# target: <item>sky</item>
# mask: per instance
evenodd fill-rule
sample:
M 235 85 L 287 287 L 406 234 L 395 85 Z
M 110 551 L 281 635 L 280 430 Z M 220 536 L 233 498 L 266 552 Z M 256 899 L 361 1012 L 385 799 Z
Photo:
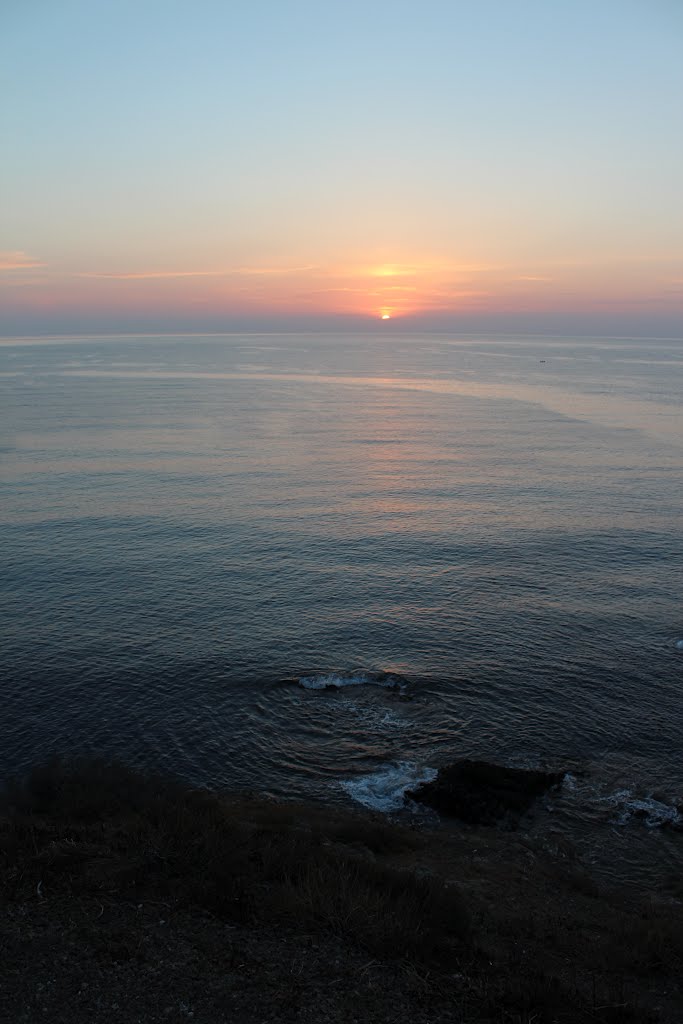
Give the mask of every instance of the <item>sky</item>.
M 295 0 L 101 0 L 3 0 L 0 11 L 0 334 L 325 329 L 520 331 L 592 335 L 683 336 L 683 0 Z

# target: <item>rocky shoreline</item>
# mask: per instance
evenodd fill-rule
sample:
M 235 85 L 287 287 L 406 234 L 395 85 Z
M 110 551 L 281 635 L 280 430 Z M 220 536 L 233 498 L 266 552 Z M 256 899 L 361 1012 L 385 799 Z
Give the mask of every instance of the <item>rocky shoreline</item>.
M 403 827 L 367 811 L 346 812 L 312 803 L 277 802 L 252 794 L 213 794 L 97 761 L 47 765 L 7 790 L 0 822 L 2 898 L 0 1016 L 11 1022 L 207 1022 L 361 1022 L 431 1024 L 486 1021 L 519 1024 L 583 1021 L 678 1024 L 682 1018 L 683 930 L 680 893 L 610 889 L 598 883 L 560 834 L 553 844 L 539 844 L 511 828 L 518 814 L 533 812 L 533 799 L 559 781 L 552 773 L 524 773 L 479 762 L 461 762 L 445 769 L 416 797 L 441 804 L 448 799 L 463 825 L 449 831 Z
M 513 768 L 482 761 L 463 759 L 439 768 L 436 778 L 406 793 L 408 798 L 431 807 L 441 813 L 470 824 L 483 825 L 517 824 L 522 815 L 529 811 L 535 801 L 549 790 L 559 788 L 566 773 Z

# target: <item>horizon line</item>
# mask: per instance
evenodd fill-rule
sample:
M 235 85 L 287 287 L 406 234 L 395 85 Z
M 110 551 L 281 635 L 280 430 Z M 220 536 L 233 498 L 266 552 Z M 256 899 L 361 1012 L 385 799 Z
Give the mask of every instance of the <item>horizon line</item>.
M 378 325 L 374 332 L 358 328 L 334 329 L 316 329 L 307 327 L 294 330 L 266 330 L 250 329 L 194 332 L 190 331 L 103 331 L 93 332 L 89 331 L 23 335 L 5 334 L 0 329 L 0 344 L 11 342 L 41 342 L 70 340 L 79 341 L 84 340 L 178 338 L 214 338 L 244 336 L 265 337 L 274 336 L 298 336 L 304 334 L 361 335 L 371 333 L 379 337 L 383 329 Z M 554 339 L 609 340 L 640 341 L 644 340 L 663 341 L 683 341 L 683 335 L 640 335 L 585 333 L 576 332 L 560 333 L 536 330 L 501 331 L 497 330 L 448 330 L 441 328 L 425 328 L 414 331 L 400 331 L 402 335 L 419 334 L 481 338 L 492 337 L 504 338 L 535 337 Z M 384 333 L 388 335 L 393 330 L 384 328 Z

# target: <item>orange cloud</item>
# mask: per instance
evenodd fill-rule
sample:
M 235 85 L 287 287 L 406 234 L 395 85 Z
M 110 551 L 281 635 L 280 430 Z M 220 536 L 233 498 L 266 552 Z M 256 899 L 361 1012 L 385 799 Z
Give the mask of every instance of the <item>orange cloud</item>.
M 226 263 L 217 267 L 164 269 L 65 271 L 51 266 L 41 273 L 34 268 L 44 266 L 23 252 L 0 252 L 0 269 L 15 272 L 0 275 L 4 306 L 9 300 L 18 309 L 67 309 L 150 315 L 175 311 L 180 315 L 198 312 L 217 317 L 309 313 L 374 318 L 385 314 L 391 318 L 488 313 L 532 314 L 579 308 L 586 310 L 606 306 L 620 310 L 637 303 L 666 303 L 673 309 L 681 279 L 677 264 L 642 266 L 570 264 L 505 264 L 456 262 L 445 254 L 376 250 L 344 252 L 337 261 L 325 261 L 319 252 L 290 253 L 291 264 L 277 265 L 278 255 L 264 256 L 264 265 L 229 265 L 227 253 L 221 254 Z M 315 262 L 304 262 L 309 255 Z
M 215 270 L 180 270 L 125 272 L 83 272 L 78 274 L 79 277 L 107 280 L 147 280 L 187 278 L 276 275 L 284 275 L 308 271 L 316 269 L 312 266 L 300 266 L 296 267 L 244 267 Z
M 24 270 L 44 267 L 45 264 L 34 259 L 22 251 L 14 250 L 16 251 L 0 251 L 0 271 Z

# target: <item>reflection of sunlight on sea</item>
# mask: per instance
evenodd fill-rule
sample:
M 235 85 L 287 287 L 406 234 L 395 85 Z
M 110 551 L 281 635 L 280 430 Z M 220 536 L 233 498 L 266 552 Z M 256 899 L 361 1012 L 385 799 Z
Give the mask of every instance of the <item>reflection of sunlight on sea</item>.
M 430 392 L 496 400 L 521 401 L 543 407 L 552 412 L 612 429 L 638 430 L 683 447 L 683 412 L 677 402 L 666 402 L 614 394 L 608 389 L 592 394 L 573 389 L 558 377 L 549 383 L 537 381 L 530 385 L 519 381 L 511 383 L 504 380 L 482 383 L 474 380 L 411 377 L 333 376 L 315 372 L 273 373 L 264 368 L 242 365 L 242 369 L 233 372 L 215 373 L 192 371 L 155 370 L 131 371 L 130 377 L 165 380 L 186 379 L 240 381 L 259 380 L 271 382 L 366 387 Z M 128 376 L 124 371 L 66 370 L 62 373 L 78 376 Z

